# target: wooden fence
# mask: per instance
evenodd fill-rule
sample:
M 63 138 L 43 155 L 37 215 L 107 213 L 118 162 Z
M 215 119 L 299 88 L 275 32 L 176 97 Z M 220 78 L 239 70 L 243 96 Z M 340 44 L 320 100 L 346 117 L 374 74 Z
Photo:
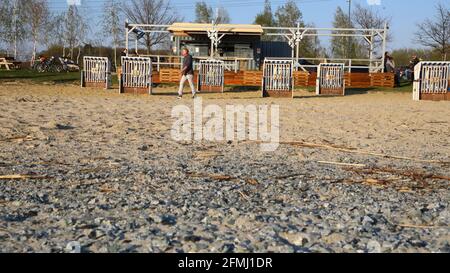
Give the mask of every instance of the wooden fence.
M 345 73 L 344 77 L 347 88 L 365 88 L 378 87 L 395 88 L 394 73 Z M 261 87 L 263 74 L 263 71 L 238 71 L 237 73 L 230 71 L 225 71 L 224 75 L 225 79 L 224 81 L 225 85 L 246 86 L 250 86 Z M 315 87 L 316 85 L 317 73 L 313 72 L 294 71 L 293 75 L 295 87 Z M 154 83 L 179 83 L 180 77 L 180 69 L 161 69 L 159 73 L 155 71 L 154 74 Z M 197 72 L 195 72 L 194 80 L 197 82 Z

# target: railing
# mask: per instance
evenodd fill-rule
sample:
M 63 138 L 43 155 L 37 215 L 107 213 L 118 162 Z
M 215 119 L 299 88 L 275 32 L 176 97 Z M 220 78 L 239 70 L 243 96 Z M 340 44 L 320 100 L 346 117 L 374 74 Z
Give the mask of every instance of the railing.
M 170 55 L 138 55 L 141 57 L 149 57 L 153 60 L 153 65 L 158 72 L 163 68 L 168 66 L 171 67 L 177 67 L 182 68 L 182 57 L 178 56 Z M 225 70 L 230 71 L 238 72 L 240 70 L 240 66 L 241 62 L 249 62 L 254 60 L 251 58 L 227 57 L 219 57 L 215 59 L 224 61 L 224 66 Z M 200 61 L 210 59 L 210 57 L 196 56 L 192 58 L 198 62 L 194 62 L 194 69 L 198 70 L 200 66 Z M 167 61 L 167 59 L 172 59 L 178 61 Z
M 318 68 L 319 63 L 343 63 L 346 70 L 351 73 L 353 69 L 368 69 L 372 73 L 376 72 L 380 72 L 384 71 L 382 59 L 354 59 L 332 58 L 299 58 L 296 66 L 306 72 L 306 68 Z M 300 61 L 308 61 L 314 64 L 308 65 L 304 65 L 300 64 Z M 367 63 L 367 65 L 353 65 L 354 62 L 361 63 Z
M 368 69 L 370 73 L 381 72 L 384 70 L 382 59 L 354 59 L 332 58 L 299 58 L 295 63 L 295 58 L 287 57 L 285 58 L 276 58 L 279 59 L 293 60 L 296 70 L 300 70 L 307 71 L 307 68 L 312 68 L 317 69 L 320 63 L 343 63 L 346 70 L 350 73 L 355 69 Z M 175 67 L 181 69 L 182 65 L 182 57 L 171 55 L 138 55 L 142 57 L 150 57 L 156 70 L 159 71 L 163 68 L 171 68 Z M 215 59 L 224 61 L 224 66 L 226 71 L 233 71 L 237 73 L 240 69 L 242 62 L 249 64 L 248 67 L 254 67 L 254 59 L 250 58 L 228 57 L 219 57 Z M 193 58 L 198 62 L 194 62 L 194 69 L 198 70 L 200 66 L 200 61 L 210 59 L 210 57 L 196 56 Z M 306 61 L 312 64 L 301 64 L 302 61 Z

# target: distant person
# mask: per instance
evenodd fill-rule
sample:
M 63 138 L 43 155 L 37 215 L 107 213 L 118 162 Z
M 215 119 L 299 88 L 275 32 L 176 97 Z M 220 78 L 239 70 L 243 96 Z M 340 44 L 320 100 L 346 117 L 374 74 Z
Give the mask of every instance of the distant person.
M 385 72 L 388 73 L 393 73 L 394 75 L 395 86 L 397 86 L 397 88 L 400 84 L 399 77 L 398 72 L 399 74 L 399 70 L 396 69 L 395 61 L 393 57 L 388 55 L 385 60 L 386 63 L 385 68 Z
M 395 62 L 393 57 L 389 56 L 387 56 L 385 60 L 385 71 L 388 73 L 395 73 Z
M 414 81 L 415 79 L 414 72 L 416 64 L 417 65 L 421 60 L 416 56 L 418 55 L 413 55 L 410 61 L 409 67 L 411 71 L 411 79 L 409 80 Z
M 391 57 L 389 54 L 389 52 L 385 52 L 384 56 L 384 60 L 383 67 L 384 65 L 384 70 L 387 71 L 389 70 L 388 65 L 388 63 Z
M 127 57 L 128 53 L 128 51 L 129 50 L 125 49 L 121 52 L 121 57 Z
M 193 58 L 190 54 L 188 49 L 184 48 L 182 51 L 182 56 L 184 57 L 183 66 L 181 72 L 181 77 L 178 95 L 178 99 L 181 99 L 183 95 L 183 91 L 184 87 L 186 81 L 188 81 L 192 92 L 192 97 L 195 98 L 196 93 L 194 84 L 193 80 L 194 74 L 193 62 Z
M 410 67 L 413 71 L 414 69 L 414 68 L 421 60 L 416 56 L 418 55 L 413 55 L 411 60 L 410 63 Z

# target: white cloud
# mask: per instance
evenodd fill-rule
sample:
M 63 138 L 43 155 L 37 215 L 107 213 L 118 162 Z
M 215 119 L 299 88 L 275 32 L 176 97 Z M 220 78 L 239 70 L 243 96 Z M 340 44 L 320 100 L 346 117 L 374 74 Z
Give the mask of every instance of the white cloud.
M 70 6 L 73 5 L 80 6 L 81 4 L 81 0 L 67 0 L 67 4 Z
M 381 5 L 381 0 L 367 0 L 368 5 Z

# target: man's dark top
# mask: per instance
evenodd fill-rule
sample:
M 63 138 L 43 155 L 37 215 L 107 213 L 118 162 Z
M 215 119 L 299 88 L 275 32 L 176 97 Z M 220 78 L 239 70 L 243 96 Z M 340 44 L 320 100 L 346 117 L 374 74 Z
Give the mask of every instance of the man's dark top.
M 410 69 L 413 70 L 414 70 L 415 66 L 420 62 L 420 59 L 419 58 L 415 58 L 411 60 L 410 63 Z
M 185 58 L 184 56 L 183 69 L 186 68 L 184 72 L 184 75 L 192 75 L 194 74 L 193 65 L 193 58 L 189 53 Z

